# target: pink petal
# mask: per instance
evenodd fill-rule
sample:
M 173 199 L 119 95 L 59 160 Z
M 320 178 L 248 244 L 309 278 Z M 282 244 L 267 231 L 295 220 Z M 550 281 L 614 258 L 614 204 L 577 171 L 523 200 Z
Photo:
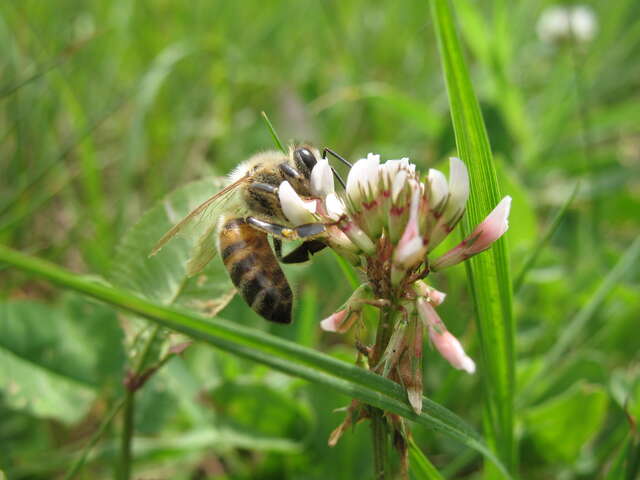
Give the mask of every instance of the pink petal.
M 402 236 L 394 252 L 393 260 L 398 266 L 408 268 L 412 266 L 423 258 L 426 251 L 422 238 L 419 231 L 419 223 L 418 212 L 420 201 L 420 190 L 418 185 L 413 185 L 409 217 L 408 221 Z
M 465 371 L 470 374 L 474 374 L 476 367 L 474 361 L 469 357 L 466 354 L 457 338 L 447 331 L 440 334 L 434 329 L 429 329 L 430 338 L 438 351 L 454 368 Z
M 498 239 L 505 233 L 508 228 L 508 219 L 512 198 L 506 195 L 494 209 L 476 229 L 462 242 L 454 248 L 430 264 L 431 271 L 437 271 L 452 266 L 473 256 L 487 249 Z
M 475 372 L 475 364 L 471 358 L 467 356 L 457 338 L 450 333 L 431 304 L 422 298 L 419 298 L 416 302 L 419 315 L 428 328 L 431 341 L 439 352 L 454 368 L 466 371 L 471 374 Z
M 423 282 L 425 281 L 417 280 L 414 285 L 417 293 L 421 296 L 427 298 L 429 302 L 434 306 L 438 306 L 443 303 L 446 297 L 446 293 L 440 291 Z
M 508 230 L 508 220 L 512 199 L 510 196 L 505 196 L 494 209 L 474 231 L 470 236 L 471 237 L 479 235 L 476 241 L 473 242 L 469 251 L 472 255 L 485 250 L 494 242 L 502 236 Z
M 347 309 L 344 309 L 334 313 L 320 322 L 321 329 L 325 331 L 332 332 L 338 332 L 342 324 L 346 318 L 347 313 Z

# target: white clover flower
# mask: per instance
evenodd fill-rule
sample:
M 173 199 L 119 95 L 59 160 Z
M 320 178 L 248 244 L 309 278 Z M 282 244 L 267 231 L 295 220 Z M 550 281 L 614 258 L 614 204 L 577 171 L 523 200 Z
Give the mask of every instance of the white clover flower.
M 506 232 L 512 197 L 505 197 L 476 229 L 456 247 L 434 260 L 430 258 L 432 250 L 452 232 L 463 216 L 469 195 L 469 175 L 464 162 L 457 158 L 450 158 L 449 179 L 439 170 L 431 169 L 422 181 L 407 157 L 381 162 L 380 155 L 370 153 L 351 166 L 344 192 L 335 192 L 332 168 L 325 159 L 318 161 L 311 173 L 311 192 L 315 201 L 302 200 L 286 181 L 282 183 L 279 193 L 284 213 L 294 225 L 316 221 L 325 224 L 324 241 L 337 252 L 365 271 L 368 279 L 340 309 L 321 322 L 321 328 L 327 331 L 343 333 L 360 320 L 360 312 L 364 303 L 389 309 L 391 299 L 395 299 L 397 311 L 403 318 L 397 321 L 387 346 L 374 369 L 386 376 L 398 371 L 412 406 L 418 413 L 422 407 L 420 362 L 412 361 L 422 355 L 422 334 L 426 332 L 435 348 L 455 368 L 474 374 L 476 363 L 465 353 L 461 344 L 447 329 L 435 310 L 445 299 L 445 294 L 426 284 L 423 280 L 431 271 L 438 271 L 456 264 L 487 249 Z M 374 298 L 373 291 L 386 293 L 386 298 Z
M 598 28 L 596 15 L 591 8 L 585 5 L 568 6 L 568 7 L 555 5 L 546 9 L 541 13 L 536 26 L 537 34 L 542 41 L 551 44 L 574 40 L 585 43 L 593 39 L 596 33 Z
M 572 31 L 577 40 L 584 42 L 588 42 L 594 37 L 597 32 L 598 27 L 596 15 L 591 8 L 585 5 L 579 5 L 573 7 L 570 19 Z

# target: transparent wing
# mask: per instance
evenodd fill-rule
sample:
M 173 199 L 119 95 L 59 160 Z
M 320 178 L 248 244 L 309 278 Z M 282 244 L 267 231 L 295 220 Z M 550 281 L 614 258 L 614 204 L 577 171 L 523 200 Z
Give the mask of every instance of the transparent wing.
M 200 235 L 189 260 L 187 264 L 187 276 L 190 277 L 200 272 L 215 256 L 217 252 L 216 248 L 217 244 L 216 238 L 217 228 L 216 222 L 212 222 L 208 227 L 204 234 Z
M 206 225 L 206 231 L 204 235 L 200 236 L 198 246 L 205 240 L 203 237 L 213 235 L 218 216 L 222 210 L 236 194 L 237 188 L 248 180 L 249 176 L 244 176 L 224 188 L 198 206 L 167 232 L 163 236 L 153 248 L 149 255 L 150 257 L 158 253 L 166 243 L 179 233 L 185 233 L 192 227 Z M 209 257 L 209 261 L 215 254 L 215 242 L 213 242 L 214 253 Z

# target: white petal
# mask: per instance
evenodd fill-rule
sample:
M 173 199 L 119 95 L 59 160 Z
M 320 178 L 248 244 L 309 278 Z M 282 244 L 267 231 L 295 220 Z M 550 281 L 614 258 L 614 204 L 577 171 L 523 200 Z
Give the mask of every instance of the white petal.
M 320 159 L 313 168 L 310 179 L 310 188 L 312 195 L 324 197 L 333 192 L 334 192 L 334 184 L 333 173 L 327 159 Z
M 540 16 L 536 26 L 537 33 L 540 39 L 545 42 L 550 43 L 557 41 L 568 36 L 570 27 L 569 22 L 570 22 L 568 9 L 558 6 L 555 6 L 545 9 Z
M 303 201 L 287 180 L 280 184 L 278 191 L 279 198 L 282 209 L 285 216 L 292 224 L 297 225 L 314 222 L 316 218 L 312 215 L 316 210 L 316 201 Z
M 379 173 L 380 155 L 369 153 L 366 160 L 366 168 L 364 172 L 364 181 L 363 186 L 365 186 L 367 194 L 371 197 L 373 197 L 377 195 L 379 187 Z
M 397 246 L 394 252 L 393 260 L 395 264 L 402 268 L 404 266 L 409 267 L 414 265 L 423 257 L 425 252 L 424 245 L 422 238 L 418 236 L 409 239 L 405 242 Z
M 409 169 L 409 160 L 406 156 L 405 158 L 388 160 L 381 165 L 381 170 L 383 167 L 385 171 L 393 178 L 401 168 L 404 169 Z
M 447 210 L 452 213 L 464 209 L 469 195 L 469 178 L 466 166 L 461 160 L 453 156 L 450 160 L 450 169 L 449 188 L 450 198 L 447 206 Z
M 334 193 L 331 193 L 326 196 L 325 200 L 325 204 L 327 211 L 329 217 L 336 220 L 346 212 L 344 204 L 340 198 Z
M 441 203 L 446 200 L 448 193 L 448 187 L 446 178 L 443 173 L 435 169 L 429 169 L 428 178 L 430 185 L 431 194 L 429 199 L 431 208 L 435 208 L 438 206 L 442 206 Z
M 407 174 L 405 170 L 400 170 L 393 180 L 392 189 L 392 202 L 396 202 L 400 193 L 406 185 L 407 178 Z
M 366 159 L 361 159 L 353 164 L 348 174 L 346 185 L 346 193 L 355 204 L 359 204 L 361 195 L 361 183 L 363 179 L 364 170 L 366 169 Z
M 597 20 L 593 11 L 587 5 L 579 5 L 572 8 L 570 18 L 572 31 L 576 38 L 581 41 L 590 41 L 594 36 L 597 29 Z
M 376 246 L 363 230 L 351 220 L 346 219 L 345 221 L 340 223 L 339 227 L 354 244 L 367 255 L 371 255 L 376 252 Z

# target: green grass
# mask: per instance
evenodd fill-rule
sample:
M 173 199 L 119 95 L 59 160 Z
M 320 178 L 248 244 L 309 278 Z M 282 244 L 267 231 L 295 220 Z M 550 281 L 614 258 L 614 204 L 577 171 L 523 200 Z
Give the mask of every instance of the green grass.
M 512 289 L 508 256 L 505 239 L 501 238 L 487 253 L 470 259 L 467 263 L 467 274 L 476 312 L 480 344 L 482 353 L 482 366 L 485 400 L 485 417 L 486 431 L 490 442 L 510 471 L 515 471 L 514 417 L 513 408 L 515 384 L 514 322 L 512 312 Z M 447 88 L 456 143 L 459 155 L 468 165 L 472 189 L 462 227 L 463 236 L 469 235 L 502 198 L 485 126 L 456 30 L 453 13 L 448 0 L 434 0 L 432 4 L 432 14 L 435 20 L 439 47 Z
M 8 445 L 0 459 L 0 469 L 10 478 L 62 478 L 84 454 L 75 478 L 113 478 L 121 449 L 122 413 L 107 422 L 123 397 L 122 380 L 128 364 L 135 366 L 145 345 L 150 346 L 142 370 L 171 358 L 135 395 L 131 468 L 136 477 L 193 478 L 198 471 L 211 478 L 360 478 L 370 476 L 372 465 L 368 426 L 360 425 L 345 434 L 336 448 L 327 447 L 327 436 L 342 420 L 341 408 L 354 396 L 411 416 L 398 389 L 354 368 L 356 335 L 321 334 L 316 324 L 343 303 L 358 280 L 351 267 L 322 252 L 307 265 L 285 268 L 296 293 L 295 324 L 290 328 L 265 324 L 237 298 L 226 304 L 229 285 L 219 259 L 211 263 L 204 280 L 182 281 L 188 239 L 178 239 L 151 260 L 147 250 L 179 213 L 213 192 L 209 178 L 226 173 L 256 151 L 275 148 L 260 112 L 267 112 L 285 147 L 292 139 L 330 147 L 351 160 L 375 151 L 385 158 L 411 157 L 423 173 L 455 154 L 468 164 L 473 187 L 463 231 L 476 225 L 504 194 L 514 197 L 509 230 L 504 241 L 468 264 L 428 278 L 448 295 L 441 315 L 479 365 L 475 377 L 455 371 L 425 344 L 425 403 L 434 409 L 412 419 L 411 478 L 475 478 L 499 475 L 481 451 L 485 444 L 517 478 L 634 478 L 640 459 L 628 418 L 640 416 L 637 321 L 640 315 L 638 153 L 640 10 L 636 1 L 591 2 L 600 26 L 592 43 L 576 48 L 548 45 L 536 38 L 535 21 L 548 2 L 456 1 L 408 2 L 394 7 L 357 0 L 338 2 L 211 2 L 29 0 L 0 3 L 0 244 L 52 263 L 45 269 L 86 294 L 111 292 L 106 304 L 55 287 L 38 275 L 41 264 L 4 249 L 0 267 L 0 445 Z M 142 315 L 201 339 L 177 357 L 166 350 L 187 338 L 162 328 L 151 342 L 149 322 Z M 208 320 L 194 313 L 225 307 L 218 316 L 229 321 Z M 28 274 L 9 264 L 37 265 Z

